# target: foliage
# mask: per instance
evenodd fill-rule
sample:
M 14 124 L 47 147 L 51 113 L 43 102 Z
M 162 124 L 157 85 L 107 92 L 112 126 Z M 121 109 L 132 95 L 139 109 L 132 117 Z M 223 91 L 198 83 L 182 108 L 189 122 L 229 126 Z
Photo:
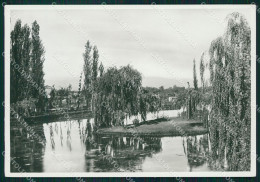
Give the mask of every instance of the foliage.
M 96 46 L 94 46 L 93 51 L 92 67 L 92 78 L 93 84 L 96 80 L 98 75 L 98 69 L 99 55 L 98 50 Z
M 69 88 L 66 88 L 62 87 L 56 91 L 56 94 L 61 97 L 63 98 L 68 96 L 69 94 Z
M 102 63 L 101 63 L 99 67 L 99 73 L 100 77 L 102 77 L 104 72 L 104 67 Z
M 40 27 L 35 20 L 32 25 L 32 30 L 26 23 L 23 27 L 21 20 L 17 20 L 13 30 L 11 32 L 11 48 L 10 52 L 11 62 L 11 103 L 15 103 L 26 99 L 33 98 L 37 100 L 36 105 L 38 109 L 43 110 L 45 105 L 45 93 L 43 65 L 44 61 L 44 49 L 39 35 Z
M 176 104 L 179 108 L 184 107 L 186 107 L 186 104 L 187 92 L 188 94 L 187 89 L 184 90 L 178 94 Z
M 195 88 L 193 89 L 188 89 L 187 96 L 186 104 L 187 114 L 187 119 L 197 118 L 195 116 L 196 110 L 197 112 L 197 107 L 200 102 L 202 96 L 200 91 L 195 89 Z
M 82 90 L 81 86 L 82 88 L 82 82 L 81 84 L 82 80 L 82 72 L 81 72 L 79 81 L 79 85 L 77 97 L 77 109 L 79 109 L 80 103 L 81 88 Z
M 175 85 L 173 87 L 165 88 L 164 88 L 161 86 L 160 88 L 152 87 L 144 87 L 143 89 L 152 94 L 157 95 L 160 97 L 160 105 L 161 103 L 160 109 L 164 109 L 163 110 L 170 108 L 178 109 L 184 106 L 185 104 L 186 92 L 188 91 L 184 88 L 186 87 L 179 87 Z M 170 102 L 169 99 L 169 97 L 175 97 L 175 98 L 174 102 Z
M 204 78 L 205 67 L 204 62 L 204 52 L 201 57 L 200 66 L 200 72 L 201 82 L 203 90 L 204 93 L 204 88 L 205 86 L 204 83 L 205 85 L 204 81 L 205 83 Z
M 250 93 L 251 89 L 250 84 L 250 49 L 251 45 L 250 38 L 250 29 L 244 17 L 238 13 L 233 13 L 228 16 L 228 22 L 227 29 L 224 36 L 218 38 L 212 42 L 209 50 L 210 56 L 210 79 L 212 87 L 212 109 L 210 115 L 210 128 L 212 148 L 213 153 L 212 154 L 213 158 L 219 160 L 222 166 L 224 166 L 225 150 L 226 152 L 226 157 L 229 165 L 228 170 L 250 170 L 250 129 L 251 125 L 250 110 L 251 106 L 250 99 Z
M 25 116 L 29 116 L 34 114 L 36 107 L 37 100 L 32 98 L 28 98 L 30 99 L 25 99 L 21 101 L 16 102 L 15 104 L 11 104 L 11 107 L 14 108 L 15 111 L 19 114 L 21 114 Z
M 142 88 L 141 92 L 139 96 L 139 112 L 141 115 L 143 121 L 146 121 L 146 118 L 147 112 L 156 113 L 160 110 L 162 109 L 161 97 L 157 94 L 155 94 L 146 89 Z
M 128 64 L 128 66 L 118 69 L 115 67 L 110 68 L 105 72 L 103 76 L 97 79 L 97 92 L 95 98 L 96 98 L 95 105 L 96 111 L 95 109 L 96 123 L 97 126 L 106 126 L 123 125 L 123 120 L 125 117 L 129 117 L 133 115 L 137 115 L 139 106 L 139 94 L 141 90 L 141 86 L 142 78 L 140 73 L 136 70 L 132 68 Z
M 201 100 L 202 95 L 198 87 L 198 83 L 196 70 L 196 66 L 195 59 L 193 61 L 193 79 L 194 89 L 188 88 L 186 102 L 186 106 L 187 112 L 186 110 L 187 118 L 188 119 L 190 119 L 196 117 L 194 116 L 197 110 L 197 107 Z
M 21 20 L 18 20 L 15 25 L 14 29 L 11 33 L 11 48 L 10 52 L 11 56 L 11 89 L 11 103 L 16 103 L 14 102 L 20 101 L 26 98 L 28 98 L 30 91 L 30 82 L 29 84 L 26 78 L 29 76 L 30 72 L 30 52 L 31 44 L 30 33 L 30 29 L 28 25 L 26 23 L 23 27 Z
M 40 27 L 39 25 L 35 20 L 32 25 L 32 40 L 31 61 L 32 79 L 34 80 L 37 86 L 32 88 L 32 94 L 33 98 L 37 98 L 39 99 L 37 105 L 42 111 L 44 107 L 45 94 L 44 96 L 41 91 L 41 90 L 45 90 L 44 83 L 44 79 L 43 64 L 45 60 L 44 55 L 45 51 L 41 40 L 39 35 Z
M 196 71 L 196 63 L 194 58 L 193 63 L 193 79 L 194 89 L 197 90 L 198 90 L 198 83 Z
M 72 88 L 71 84 L 70 83 L 68 87 L 61 87 L 61 88 L 56 90 L 53 85 L 53 87 L 52 87 L 50 92 L 49 107 L 50 108 L 52 109 L 54 105 L 58 104 L 59 102 L 59 107 L 62 107 L 63 103 L 62 105 L 62 100 L 66 99 L 67 108 L 69 108 L 71 103 L 71 98 L 70 96 Z
M 54 87 L 55 86 L 53 86 L 50 92 L 50 97 L 49 104 L 49 108 L 52 109 L 53 108 L 53 104 L 55 100 L 56 96 L 56 91 Z
M 84 80 L 83 93 L 85 97 L 86 103 L 87 108 L 90 109 L 90 105 L 92 96 L 92 81 L 91 83 L 92 71 L 91 54 L 92 46 L 91 46 L 89 41 L 88 40 L 85 46 L 85 51 L 83 55 L 84 61 L 84 65 L 83 69 L 84 73 Z
M 138 119 L 134 119 L 133 122 L 134 125 L 138 125 L 139 124 L 139 120 Z

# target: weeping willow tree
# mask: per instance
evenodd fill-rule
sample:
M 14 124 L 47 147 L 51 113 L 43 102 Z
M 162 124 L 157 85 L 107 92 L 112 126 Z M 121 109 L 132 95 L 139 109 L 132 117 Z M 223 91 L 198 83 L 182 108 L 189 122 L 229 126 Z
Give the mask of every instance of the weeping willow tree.
M 139 112 L 141 115 L 141 117 L 142 121 L 146 121 L 146 117 L 147 113 L 148 112 L 156 114 L 157 112 L 157 119 L 158 117 L 158 113 L 162 108 L 162 104 L 161 99 L 159 95 L 152 93 L 154 92 L 149 92 L 147 89 L 143 88 L 142 89 L 139 95 Z
M 139 114 L 138 113 L 139 109 L 139 97 L 141 92 L 142 86 L 142 78 L 139 72 L 128 65 L 119 69 L 115 67 L 110 68 L 104 73 L 102 77 L 98 77 L 96 87 L 97 90 L 95 98 L 96 98 L 95 105 L 95 123 L 97 127 L 105 127 L 119 125 L 123 125 L 124 118 Z
M 224 35 L 218 38 L 212 42 L 209 51 L 210 59 L 210 63 L 209 67 L 210 71 L 210 80 L 212 87 L 212 100 L 211 104 L 212 108 L 210 115 L 210 137 L 212 145 L 212 159 L 220 162 L 221 167 L 224 167 L 224 161 L 227 160 L 228 166 L 227 165 L 228 170 L 236 171 L 241 170 L 250 170 L 250 142 L 251 134 L 250 129 L 251 125 L 250 123 L 251 119 L 250 114 L 251 105 L 250 94 L 251 89 L 250 76 L 250 62 L 251 58 L 250 54 L 251 48 L 250 36 L 251 32 L 247 22 L 241 14 L 237 13 L 233 13 L 228 16 L 227 28 Z

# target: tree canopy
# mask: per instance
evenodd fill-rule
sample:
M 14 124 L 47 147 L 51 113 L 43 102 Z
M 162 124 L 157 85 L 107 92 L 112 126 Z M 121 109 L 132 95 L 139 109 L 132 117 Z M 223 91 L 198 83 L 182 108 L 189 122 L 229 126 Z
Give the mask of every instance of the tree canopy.
M 23 27 L 21 20 L 17 20 L 15 24 L 14 28 L 11 32 L 11 48 L 10 52 L 11 66 L 11 93 L 11 103 L 15 103 L 26 99 L 33 98 L 37 100 L 36 104 L 38 109 L 43 110 L 45 103 L 45 86 L 44 79 L 43 64 L 45 60 L 44 55 L 45 52 L 44 47 L 40 38 L 40 26 L 35 20 L 32 24 L 32 29 L 26 23 Z
M 233 13 L 228 16 L 227 28 L 224 35 L 212 41 L 209 52 L 210 54 L 210 79 L 213 91 L 212 92 L 212 100 L 211 104 L 212 108 L 210 116 L 210 128 L 213 154 L 212 155 L 214 159 L 220 160 L 223 166 L 226 150 L 226 156 L 229 163 L 229 170 L 248 170 L 250 167 L 250 147 L 251 109 L 250 95 L 251 91 L 250 72 L 251 58 L 250 54 L 251 42 L 250 43 L 251 31 L 244 17 L 238 13 Z
M 123 119 L 128 116 L 137 115 L 139 106 L 139 97 L 138 97 L 142 87 L 142 78 L 139 72 L 128 65 L 119 69 L 115 67 L 108 68 L 108 69 L 103 75 L 97 79 L 97 89 L 95 105 L 96 110 L 97 126 L 103 126 L 122 125 Z

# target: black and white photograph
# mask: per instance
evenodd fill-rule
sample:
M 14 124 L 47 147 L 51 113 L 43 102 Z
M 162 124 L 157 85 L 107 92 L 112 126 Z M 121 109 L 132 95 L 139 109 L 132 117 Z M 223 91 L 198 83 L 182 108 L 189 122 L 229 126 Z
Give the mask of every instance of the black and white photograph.
M 234 177 L 245 176 L 252 177 L 256 175 L 256 63 L 256 5 L 208 5 L 204 3 L 197 5 L 158 5 L 154 3 L 147 5 L 109 5 L 105 3 L 98 5 L 59 5 L 54 2 L 49 5 L 5 5 L 5 100 L 2 104 L 5 108 L 5 151 L 1 152 L 5 159 L 5 175 L 12 177 L 28 176 L 33 177 L 111 177 L 122 176 L 133 182 L 130 176 L 149 177 L 178 177 L 180 182 L 182 177 Z

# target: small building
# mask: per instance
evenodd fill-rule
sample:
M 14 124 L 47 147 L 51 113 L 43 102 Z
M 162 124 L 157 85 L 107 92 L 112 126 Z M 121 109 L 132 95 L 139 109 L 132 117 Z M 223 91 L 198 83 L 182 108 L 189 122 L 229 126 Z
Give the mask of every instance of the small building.
M 48 100 L 50 98 L 50 94 L 52 89 L 54 88 L 52 87 L 47 85 L 45 86 L 45 90 Z
M 168 101 L 171 102 L 175 102 L 177 99 L 177 97 L 175 96 L 170 96 L 172 97 L 168 97 Z

